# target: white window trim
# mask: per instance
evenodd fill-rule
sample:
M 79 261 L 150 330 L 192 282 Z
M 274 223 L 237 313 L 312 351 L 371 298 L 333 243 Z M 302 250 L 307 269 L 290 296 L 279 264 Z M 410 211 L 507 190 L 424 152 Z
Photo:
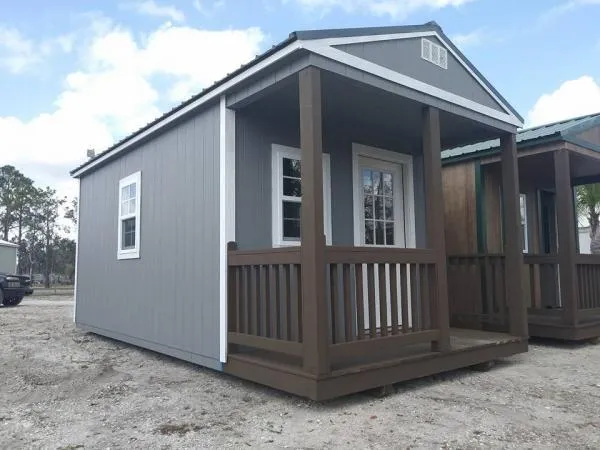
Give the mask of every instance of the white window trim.
M 118 239 L 117 258 L 119 260 L 140 258 L 140 228 L 141 194 L 141 172 L 139 171 L 120 180 L 119 184 L 118 197 L 119 207 L 118 207 L 117 230 Z M 135 213 L 122 217 L 122 203 L 121 198 L 122 192 L 122 188 L 131 184 L 136 184 L 136 204 Z M 122 220 L 134 217 L 136 218 L 135 227 L 135 247 L 130 249 L 122 249 Z
M 271 170 L 272 210 L 272 245 L 275 247 L 295 246 L 300 245 L 300 241 L 291 241 L 283 240 L 282 207 L 283 170 L 280 161 L 284 158 L 296 159 L 301 160 L 301 149 L 277 144 L 272 144 L 272 166 Z M 324 207 L 324 221 L 326 240 L 326 245 L 331 245 L 332 228 L 331 209 L 331 178 L 330 155 L 323 152 L 323 173 L 324 195 L 323 199 Z
M 355 246 L 381 247 L 412 248 L 416 248 L 415 221 L 413 159 L 411 155 L 394 152 L 357 143 L 352 143 L 353 193 L 354 240 Z M 361 236 L 361 227 L 363 223 L 363 219 L 360 213 L 362 209 L 361 205 L 363 200 L 360 181 L 361 179 L 359 157 L 364 157 L 377 159 L 401 165 L 403 171 L 404 215 L 405 244 L 404 246 L 396 244 L 392 246 L 372 245 L 366 245 L 362 243 Z
M 528 219 L 527 206 L 527 194 L 521 193 L 519 195 L 519 215 L 521 212 L 521 200 L 523 203 L 524 217 L 520 217 L 520 224 L 524 226 L 524 234 L 523 249 L 523 253 L 528 253 L 529 251 Z

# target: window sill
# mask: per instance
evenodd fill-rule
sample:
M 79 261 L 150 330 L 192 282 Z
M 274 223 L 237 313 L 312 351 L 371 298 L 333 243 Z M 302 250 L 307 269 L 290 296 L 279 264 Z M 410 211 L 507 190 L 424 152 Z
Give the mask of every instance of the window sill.
M 140 255 L 139 250 L 134 250 L 136 251 L 120 252 L 116 255 L 118 260 L 135 259 L 139 259 Z

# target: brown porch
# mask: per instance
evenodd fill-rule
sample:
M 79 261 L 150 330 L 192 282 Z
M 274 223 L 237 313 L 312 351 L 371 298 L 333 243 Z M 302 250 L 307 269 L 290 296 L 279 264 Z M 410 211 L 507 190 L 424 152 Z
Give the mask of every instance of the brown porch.
M 541 146 L 519 152 L 519 171 L 524 233 L 518 241 L 524 248 L 521 297 L 528 308 L 529 336 L 569 340 L 584 340 L 600 336 L 600 256 L 580 253 L 578 245 L 577 221 L 574 202 L 574 187 L 580 184 L 597 181 L 600 170 L 600 154 L 566 142 L 561 145 Z M 466 320 L 476 328 L 498 330 L 505 329 L 502 285 L 504 253 L 490 253 L 499 250 L 502 241 L 509 242 L 501 233 L 501 208 L 497 199 L 491 192 L 497 192 L 500 165 L 496 158 L 491 158 L 481 164 L 482 183 L 487 210 L 480 212 L 485 230 L 483 243 L 490 252 L 477 255 L 450 256 L 448 269 L 450 289 L 466 289 L 471 293 L 453 310 L 452 323 L 456 324 Z M 451 299 L 459 296 L 451 293 Z
M 424 202 L 416 207 L 425 209 L 425 244 L 420 248 L 396 248 L 326 245 L 323 206 L 323 134 L 321 71 L 313 66 L 300 71 L 298 78 L 302 192 L 301 225 L 302 241 L 295 247 L 239 250 L 233 241 L 228 250 L 228 358 L 224 370 L 239 377 L 316 400 L 321 400 L 480 363 L 522 352 L 527 350 L 525 310 L 510 280 L 521 278 L 522 253 L 508 249 L 505 264 L 505 329 L 498 332 L 483 330 L 450 328 L 442 193 L 440 111 L 432 106 L 409 104 L 420 113 L 419 118 L 411 117 L 410 122 L 420 124 L 423 162 Z M 503 135 L 506 203 L 505 209 L 508 220 L 505 227 L 508 235 L 516 238 L 519 234 L 517 195 L 516 149 L 514 135 L 487 128 L 487 132 Z

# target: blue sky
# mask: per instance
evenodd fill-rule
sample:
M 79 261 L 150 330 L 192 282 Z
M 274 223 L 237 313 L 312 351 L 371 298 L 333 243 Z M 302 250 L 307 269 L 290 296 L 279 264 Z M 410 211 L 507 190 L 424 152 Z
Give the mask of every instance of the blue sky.
M 600 0 L 249 0 L 121 0 L 104 2 L 53 0 L 51 9 L 47 0 L 0 1 L 0 162 L 14 164 L 42 184 L 50 184 L 69 196 L 76 191 L 66 172 L 85 159 L 85 147 L 103 148 L 154 117 L 287 36 L 291 30 L 301 29 L 419 24 L 435 19 L 469 58 L 526 119 L 527 124 L 536 124 L 600 110 Z

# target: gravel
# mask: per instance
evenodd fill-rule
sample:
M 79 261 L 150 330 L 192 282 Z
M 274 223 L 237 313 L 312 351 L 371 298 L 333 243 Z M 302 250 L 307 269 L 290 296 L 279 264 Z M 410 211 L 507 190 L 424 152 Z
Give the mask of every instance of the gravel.
M 0 448 L 187 448 L 208 447 L 337 448 L 341 447 L 376 448 L 600 448 L 600 345 L 585 344 L 573 345 L 543 342 L 532 343 L 529 353 L 504 360 L 487 372 L 463 370 L 396 385 L 394 394 L 381 398 L 372 393 L 363 393 L 324 403 L 314 403 L 135 347 L 76 330 L 72 321 L 72 299 L 64 296 L 27 298 L 18 308 L 0 308 L 0 375 Z

